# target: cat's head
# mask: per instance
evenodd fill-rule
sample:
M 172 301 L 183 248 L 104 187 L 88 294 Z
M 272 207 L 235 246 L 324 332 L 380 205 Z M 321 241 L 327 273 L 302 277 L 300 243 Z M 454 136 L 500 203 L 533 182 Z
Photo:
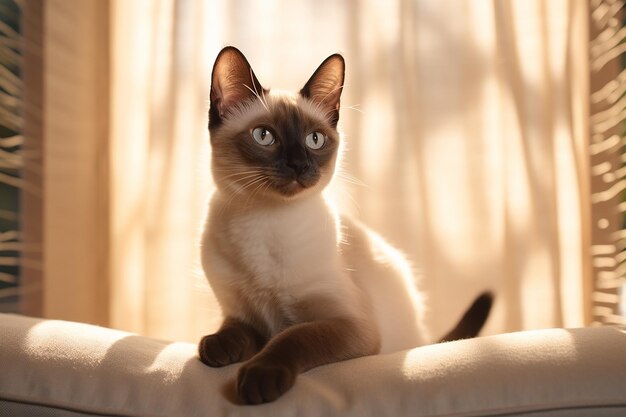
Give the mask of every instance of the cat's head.
M 214 181 L 219 189 L 251 199 L 255 198 L 289 200 L 321 192 L 333 176 L 340 140 L 337 128 L 345 65 L 342 57 L 337 54 L 330 56 L 321 64 L 301 90 L 296 93 L 271 92 L 261 86 L 244 55 L 234 47 L 226 47 L 219 54 L 213 67 L 210 97 L 209 123 L 212 151 L 212 168 Z

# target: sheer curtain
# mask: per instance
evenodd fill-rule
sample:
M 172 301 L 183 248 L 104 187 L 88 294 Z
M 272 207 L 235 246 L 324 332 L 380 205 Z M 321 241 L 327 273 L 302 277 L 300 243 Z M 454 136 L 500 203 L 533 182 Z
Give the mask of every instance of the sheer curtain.
M 348 146 L 343 168 L 359 182 L 336 182 L 333 192 L 343 207 L 379 231 L 413 260 L 430 304 L 427 320 L 436 336 L 451 326 L 479 291 L 492 288 L 498 300 L 487 330 L 491 333 L 530 328 L 583 325 L 585 318 L 583 283 L 588 280 L 587 87 L 587 7 L 585 2 L 528 0 L 487 2 L 466 0 L 372 1 L 289 1 L 113 0 L 111 5 L 110 282 L 108 298 L 110 313 L 109 325 L 154 336 L 193 341 L 219 324 L 219 311 L 198 267 L 198 237 L 207 197 L 211 189 L 206 113 L 211 64 L 220 48 L 231 43 L 244 51 L 264 87 L 300 88 L 321 61 L 333 52 L 342 52 L 348 61 L 341 122 Z
M 208 7 L 199 1 L 138 0 L 134 1 L 115 1 L 112 5 L 112 53 L 111 216 L 111 258 L 110 325 L 152 336 L 193 340 L 217 323 L 220 314 L 197 264 L 199 250 L 198 239 L 205 203 L 210 192 L 207 121 L 207 103 L 210 68 L 209 59 L 218 46 L 210 44 L 212 23 L 207 17 Z
M 583 282 L 588 279 L 587 246 L 587 144 L 586 107 L 586 11 L 583 2 L 556 1 L 422 2 L 396 2 L 393 12 L 375 2 L 351 11 L 356 18 L 351 33 L 357 37 L 349 56 L 360 87 L 347 89 L 351 101 L 362 104 L 363 115 L 347 125 L 354 153 L 349 156 L 351 171 L 372 188 L 355 190 L 362 217 L 405 250 L 423 271 L 423 285 L 430 301 L 430 322 L 436 334 L 449 328 L 480 289 L 493 288 L 499 298 L 488 332 L 555 326 L 574 326 L 583 324 Z

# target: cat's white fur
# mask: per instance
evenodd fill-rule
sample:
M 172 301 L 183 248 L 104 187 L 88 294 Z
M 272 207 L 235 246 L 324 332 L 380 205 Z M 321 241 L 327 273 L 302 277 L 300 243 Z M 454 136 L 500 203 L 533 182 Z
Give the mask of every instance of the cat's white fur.
M 336 164 L 332 164 L 332 171 L 326 172 L 319 184 L 293 199 L 251 201 L 249 193 L 226 186 L 226 177 L 211 198 L 208 217 L 202 240 L 202 262 L 205 272 L 226 316 L 249 320 L 252 307 L 273 334 L 294 323 L 311 319 L 299 304 L 308 300 L 324 300 L 322 308 L 315 311 L 315 319 L 345 315 L 361 319 L 367 323 L 375 323 L 372 330 L 380 337 L 381 352 L 390 352 L 415 347 L 430 342 L 423 320 L 424 309 L 411 266 L 405 257 L 375 233 L 350 217 L 339 215 L 323 194 L 323 190 L 332 177 Z M 255 119 L 279 100 L 296 100 L 301 109 L 311 117 L 323 120 L 326 116 L 315 104 L 301 97 L 286 98 L 284 94 L 271 93 L 264 98 L 235 109 L 236 117 L 228 118 L 237 122 L 226 121 L 222 130 L 227 137 L 229 129 L 236 129 Z M 220 161 L 213 159 L 214 167 L 219 167 Z M 219 178 L 219 169 L 213 172 Z

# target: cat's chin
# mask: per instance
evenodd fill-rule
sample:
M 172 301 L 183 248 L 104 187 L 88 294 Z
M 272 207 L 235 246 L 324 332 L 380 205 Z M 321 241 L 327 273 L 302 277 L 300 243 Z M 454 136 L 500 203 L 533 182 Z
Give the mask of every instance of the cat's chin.
M 299 199 L 309 195 L 313 194 L 318 187 L 316 188 L 317 182 L 311 184 L 307 184 L 297 180 L 293 180 L 288 182 L 272 187 L 271 194 L 283 201 Z
M 319 176 L 315 177 L 309 177 L 294 179 L 284 179 L 281 181 L 278 179 L 274 180 L 271 187 L 267 190 L 266 194 L 270 194 L 281 201 L 291 201 L 305 199 L 317 195 L 321 195 L 328 185 L 332 177 L 334 171 L 328 172 L 321 172 Z
M 296 180 L 294 180 L 286 184 L 276 188 L 276 190 L 280 194 L 287 197 L 291 197 L 295 196 L 303 191 L 309 187 L 306 187 Z

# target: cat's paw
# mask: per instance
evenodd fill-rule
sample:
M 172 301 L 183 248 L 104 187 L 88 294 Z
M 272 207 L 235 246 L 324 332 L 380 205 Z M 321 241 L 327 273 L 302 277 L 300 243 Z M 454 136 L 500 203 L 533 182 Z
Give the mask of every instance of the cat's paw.
M 294 385 L 296 377 L 296 372 L 284 365 L 274 363 L 270 363 L 262 360 L 252 360 L 241 367 L 238 373 L 237 382 L 237 394 L 242 401 L 247 404 L 259 404 L 273 401 L 280 397 Z
M 199 343 L 199 356 L 201 361 L 205 364 L 211 367 L 220 367 L 232 364 L 240 361 L 244 359 L 244 352 L 248 351 L 247 340 L 235 332 L 219 332 L 215 334 L 204 336 Z

